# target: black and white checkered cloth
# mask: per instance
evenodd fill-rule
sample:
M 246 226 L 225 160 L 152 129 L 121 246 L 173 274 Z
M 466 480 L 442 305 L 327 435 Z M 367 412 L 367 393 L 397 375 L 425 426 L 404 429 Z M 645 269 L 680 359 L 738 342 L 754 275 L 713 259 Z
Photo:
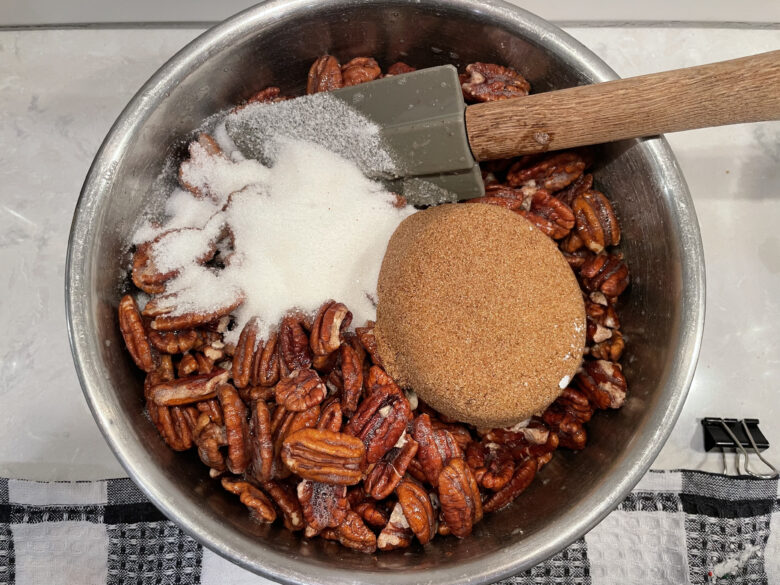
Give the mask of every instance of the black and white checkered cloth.
M 650 472 L 614 512 L 583 538 L 533 569 L 504 581 L 500 585 L 642 584 L 653 585 L 719 583 L 780 585 L 780 503 L 777 480 L 761 480 L 688 471 Z M 259 585 L 272 583 L 243 570 L 209 551 L 165 519 L 129 479 L 87 482 L 47 483 L 0 478 L 0 584 L 31 585 L 154 584 Z

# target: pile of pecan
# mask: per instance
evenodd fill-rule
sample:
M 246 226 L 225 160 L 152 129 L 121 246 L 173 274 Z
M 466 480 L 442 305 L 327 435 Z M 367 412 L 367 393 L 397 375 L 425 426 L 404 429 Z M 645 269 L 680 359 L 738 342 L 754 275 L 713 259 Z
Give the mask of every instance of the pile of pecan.
M 155 272 L 146 243 L 136 247 L 132 282 L 153 297 L 141 311 L 131 293 L 119 302 L 119 325 L 128 350 L 138 367 L 147 373 L 143 390 L 149 416 L 165 442 L 177 452 L 195 448 L 210 474 L 243 503 L 257 522 L 282 522 L 289 530 L 340 542 L 343 546 L 367 553 L 425 544 L 438 534 L 466 537 L 483 516 L 511 504 L 559 448 L 584 449 L 587 437 L 584 425 L 597 409 L 620 408 L 626 397 L 626 381 L 618 363 L 624 347 L 615 304 L 628 283 L 628 271 L 622 256 L 609 250 L 620 241 L 620 228 L 609 200 L 594 188 L 587 155 L 578 151 L 484 164 L 487 195 L 472 202 L 503 206 L 525 217 L 558 243 L 581 283 L 587 312 L 587 345 L 584 365 L 559 398 L 542 414 L 510 429 L 479 429 L 448 419 L 419 400 L 411 389 L 401 389 L 381 367 L 371 322 L 351 330 L 352 315 L 344 304 L 328 300 L 314 316 L 291 312 L 266 339 L 260 339 L 258 322 L 248 321 L 235 346 L 222 341 L 233 311 L 242 300 L 208 314 L 169 315 L 172 308 L 164 293 L 166 280 L 174 275 Z M 470 101 L 504 99 L 527 94 L 530 85 L 514 69 L 475 62 L 461 78 L 465 97 Z M 357 58 L 342 66 L 332 55 L 317 59 L 309 74 L 308 93 L 369 81 L 383 74 L 373 58 Z M 283 99 L 278 88 L 266 88 L 249 101 L 275 101 Z M 402 74 L 414 69 L 398 62 L 385 75 Z

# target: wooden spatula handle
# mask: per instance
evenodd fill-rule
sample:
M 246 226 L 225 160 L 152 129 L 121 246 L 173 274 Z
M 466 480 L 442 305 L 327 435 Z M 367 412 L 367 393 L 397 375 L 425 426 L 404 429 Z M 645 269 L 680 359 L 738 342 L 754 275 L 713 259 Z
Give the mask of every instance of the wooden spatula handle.
M 492 160 L 533 153 L 698 128 L 775 119 L 780 119 L 780 50 L 734 60 L 538 94 L 516 99 L 471 105 L 466 109 L 466 127 L 473 154 L 477 160 Z

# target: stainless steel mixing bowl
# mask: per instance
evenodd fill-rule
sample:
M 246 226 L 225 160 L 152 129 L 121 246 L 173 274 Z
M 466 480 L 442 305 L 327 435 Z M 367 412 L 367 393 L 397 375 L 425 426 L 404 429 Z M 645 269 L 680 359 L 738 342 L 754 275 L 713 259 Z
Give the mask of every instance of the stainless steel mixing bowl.
M 438 538 L 429 546 L 387 554 L 362 555 L 319 541 L 307 542 L 279 527 L 253 524 L 238 500 L 210 479 L 194 453 L 179 454 L 167 449 L 143 413 L 141 377 L 125 351 L 117 326 L 116 307 L 125 278 L 120 268 L 132 226 L 150 199 L 149 190 L 168 156 L 183 153 L 186 142 L 206 116 L 239 102 L 268 84 L 280 85 L 284 92 L 301 91 L 311 62 L 328 51 L 343 61 L 354 56 L 373 55 L 385 66 L 400 59 L 420 67 L 451 63 L 461 66 L 476 60 L 508 64 L 522 71 L 536 92 L 613 79 L 616 74 L 586 48 L 554 26 L 518 8 L 499 1 L 469 0 L 295 0 L 267 2 L 246 11 L 204 33 L 163 66 L 133 98 L 106 138 L 89 172 L 75 213 L 69 246 L 66 288 L 69 331 L 75 363 L 88 403 L 109 444 L 137 484 L 170 519 L 211 549 L 256 572 L 288 583 L 486 583 L 532 566 L 583 535 L 619 502 L 649 467 L 674 424 L 691 381 L 700 344 L 704 311 L 704 265 L 698 226 L 688 190 L 666 141 L 661 138 L 626 141 L 602 147 L 595 171 L 597 183 L 614 201 L 623 229 L 623 249 L 630 265 L 633 281 L 620 312 L 629 348 L 623 362 L 631 393 L 623 410 L 597 414 L 588 427 L 591 441 L 580 454 L 560 450 L 528 490 L 510 509 L 487 516 L 468 539 Z

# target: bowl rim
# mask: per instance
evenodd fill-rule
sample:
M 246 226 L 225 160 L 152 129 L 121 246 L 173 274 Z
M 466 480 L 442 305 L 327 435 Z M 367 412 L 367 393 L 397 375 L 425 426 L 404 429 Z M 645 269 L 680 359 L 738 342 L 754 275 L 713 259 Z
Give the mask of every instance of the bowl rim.
M 76 371 L 90 410 L 108 444 L 128 474 L 153 504 L 189 535 L 213 551 L 247 569 L 279 582 L 301 585 L 311 583 L 344 584 L 381 579 L 386 584 L 408 583 L 413 574 L 382 571 L 360 571 L 318 566 L 315 574 L 307 560 L 266 549 L 262 556 L 251 555 L 238 536 L 213 522 L 204 529 L 197 517 L 198 507 L 172 498 L 175 488 L 169 479 L 140 456 L 140 448 L 125 439 L 108 399 L 112 391 L 96 360 L 97 342 L 91 332 L 95 330 L 86 295 L 88 285 L 84 275 L 95 271 L 83 242 L 93 240 L 95 220 L 106 209 L 100 205 L 132 136 L 139 129 L 170 88 L 208 59 L 210 53 L 247 34 L 256 24 L 309 4 L 311 0 L 271 0 L 244 10 L 202 33 L 168 60 L 136 93 L 112 126 L 97 153 L 84 182 L 73 217 L 68 244 L 65 275 L 65 299 L 68 334 Z M 669 213 L 680 229 L 681 273 L 680 323 L 676 349 L 658 408 L 636 440 L 645 447 L 628 452 L 613 470 L 614 481 L 596 488 L 579 506 L 587 511 L 551 532 L 549 526 L 517 543 L 456 566 L 426 569 L 414 574 L 413 578 L 434 585 L 491 583 L 547 559 L 593 528 L 622 500 L 647 471 L 664 444 L 678 418 L 694 374 L 703 335 L 705 304 L 705 272 L 702 242 L 692 198 L 673 153 L 663 137 L 625 142 L 641 143 L 664 180 L 664 188 L 671 193 Z M 428 6 L 479 12 L 496 23 L 523 30 L 554 49 L 557 54 L 579 64 L 596 82 L 617 79 L 617 74 L 584 45 L 554 25 L 525 10 L 501 0 L 427 0 Z M 318 6 L 343 5 L 345 0 L 318 0 Z M 412 0 L 392 0 L 396 5 L 420 5 Z

